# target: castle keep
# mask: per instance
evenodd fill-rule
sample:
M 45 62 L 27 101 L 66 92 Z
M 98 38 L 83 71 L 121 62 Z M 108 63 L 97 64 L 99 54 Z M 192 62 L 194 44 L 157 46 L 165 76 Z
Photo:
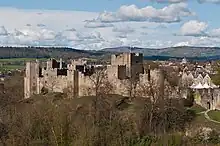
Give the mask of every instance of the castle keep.
M 94 95 L 95 91 L 91 90 L 94 89 L 94 80 L 96 72 L 100 67 L 89 65 L 87 65 L 86 61 L 80 60 L 71 60 L 70 64 L 65 64 L 61 58 L 58 62 L 54 59 L 49 59 L 46 64 L 46 67 L 41 67 L 39 61 L 29 62 L 26 63 L 26 74 L 24 80 L 24 93 L 25 93 L 24 97 L 28 98 L 35 94 L 40 94 L 45 89 L 51 92 L 63 92 L 67 90 L 72 93 L 72 95 L 77 97 L 89 95 Z M 129 83 L 129 80 L 145 80 L 149 79 L 145 77 L 148 75 L 144 73 L 143 60 L 143 54 L 137 53 L 121 53 L 123 54 L 115 55 L 111 55 L 111 65 L 101 66 L 102 71 L 104 67 L 104 72 L 106 76 L 103 79 L 103 81 L 107 81 L 112 84 L 113 87 L 112 94 L 129 95 L 127 87 Z

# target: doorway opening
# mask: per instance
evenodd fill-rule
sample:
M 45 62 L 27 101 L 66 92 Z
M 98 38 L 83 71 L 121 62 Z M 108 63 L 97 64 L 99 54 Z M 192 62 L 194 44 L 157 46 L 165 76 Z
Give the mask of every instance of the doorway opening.
M 208 109 L 211 109 L 211 105 L 210 102 L 207 102 L 207 105 Z

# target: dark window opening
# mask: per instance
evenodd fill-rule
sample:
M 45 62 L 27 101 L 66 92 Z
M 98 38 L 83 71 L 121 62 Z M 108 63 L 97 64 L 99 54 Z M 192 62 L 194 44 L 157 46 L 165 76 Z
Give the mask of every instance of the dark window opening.
M 207 105 L 208 109 L 211 109 L 211 105 L 210 102 L 207 102 Z
M 67 69 L 58 69 L 57 71 L 57 75 L 60 75 L 67 76 Z

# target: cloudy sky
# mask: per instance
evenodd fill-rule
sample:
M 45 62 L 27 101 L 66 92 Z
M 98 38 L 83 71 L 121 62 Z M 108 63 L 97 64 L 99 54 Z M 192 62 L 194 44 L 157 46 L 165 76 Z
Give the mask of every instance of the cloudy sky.
M 220 46 L 220 23 L 218 15 L 220 14 L 220 0 L 0 0 L 0 45 L 6 46 L 66 46 L 78 49 L 101 49 L 107 47 L 130 46 L 154 48 L 160 48 L 172 46 L 180 46 L 184 45 L 193 46 Z

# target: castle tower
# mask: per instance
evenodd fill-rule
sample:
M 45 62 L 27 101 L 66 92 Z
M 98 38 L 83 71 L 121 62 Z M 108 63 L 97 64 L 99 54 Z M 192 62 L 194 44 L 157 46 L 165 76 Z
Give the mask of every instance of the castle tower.
M 122 53 L 124 54 L 116 55 L 112 55 L 111 58 L 111 65 L 114 66 L 124 66 L 122 65 L 126 66 L 126 76 L 129 77 L 136 77 L 140 74 L 144 73 L 143 62 L 143 54 L 141 53 Z
M 143 54 L 141 53 L 130 53 L 131 57 L 130 69 L 131 75 L 130 75 L 133 79 L 134 77 L 137 78 L 139 77 L 139 74 L 143 74 L 144 73 L 143 60 Z
M 38 88 L 39 84 L 38 82 L 39 74 L 39 62 L 37 61 L 33 62 L 27 62 L 26 65 L 26 69 L 24 81 L 24 98 L 29 98 L 34 94 L 39 94 Z

